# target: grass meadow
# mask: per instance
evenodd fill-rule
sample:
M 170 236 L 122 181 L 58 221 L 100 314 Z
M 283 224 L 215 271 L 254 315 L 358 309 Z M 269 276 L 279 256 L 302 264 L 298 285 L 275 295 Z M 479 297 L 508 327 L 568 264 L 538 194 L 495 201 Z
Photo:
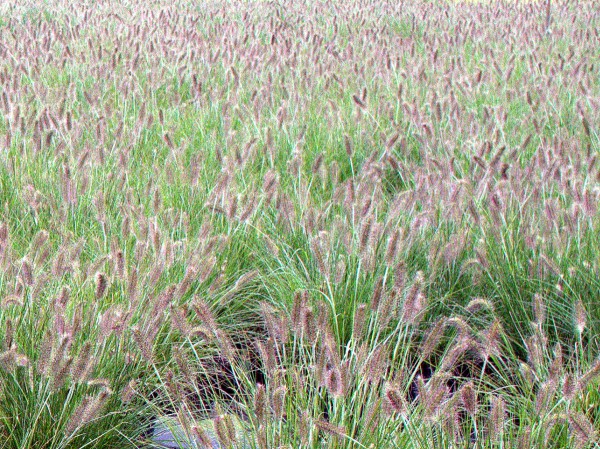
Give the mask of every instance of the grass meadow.
M 144 0 L 16 1 L 0 4 L 0 449 L 152 448 L 156 417 L 168 417 L 182 432 L 181 447 L 205 448 L 214 434 L 223 448 L 282 449 L 597 448 L 600 425 L 600 111 L 600 9 L 596 1 L 485 2 L 368 0 L 230 1 Z

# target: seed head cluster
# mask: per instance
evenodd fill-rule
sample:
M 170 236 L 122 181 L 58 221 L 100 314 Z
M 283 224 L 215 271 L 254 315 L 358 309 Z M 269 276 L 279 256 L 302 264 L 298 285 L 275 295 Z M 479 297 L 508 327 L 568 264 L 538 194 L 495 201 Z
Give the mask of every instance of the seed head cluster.
M 597 446 L 600 320 L 594 300 L 599 297 L 600 105 L 599 6 L 593 0 L 511 1 L 246 1 L 189 2 L 183 0 L 76 2 L 3 2 L 0 6 L 0 402 L 3 448 L 123 447 L 127 444 L 147 445 L 156 416 L 172 416 L 193 447 L 246 447 L 390 447 L 421 442 L 447 447 L 544 447 L 552 438 L 580 448 Z

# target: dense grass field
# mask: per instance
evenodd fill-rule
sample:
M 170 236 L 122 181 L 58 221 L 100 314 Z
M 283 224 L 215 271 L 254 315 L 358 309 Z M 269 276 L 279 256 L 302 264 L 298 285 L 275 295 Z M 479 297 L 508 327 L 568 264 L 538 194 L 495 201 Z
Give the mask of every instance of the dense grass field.
M 152 448 L 158 418 L 181 432 L 181 447 L 204 448 L 212 436 L 225 448 L 597 448 L 600 411 L 600 7 L 596 1 L 486 2 L 367 0 L 329 1 L 45 0 L 0 3 L 0 449 Z

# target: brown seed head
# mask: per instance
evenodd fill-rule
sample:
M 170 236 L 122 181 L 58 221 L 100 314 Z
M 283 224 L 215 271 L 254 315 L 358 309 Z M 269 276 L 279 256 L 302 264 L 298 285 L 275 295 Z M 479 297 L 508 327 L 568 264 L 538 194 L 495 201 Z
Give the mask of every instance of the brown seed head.
M 102 299 L 105 294 L 107 290 L 108 285 L 108 281 L 106 276 L 104 273 L 98 272 L 95 276 L 95 281 L 96 285 L 95 294 L 96 299 Z
M 355 340 L 362 338 L 367 317 L 367 308 L 366 304 L 359 304 L 356 309 L 354 317 L 353 326 L 353 336 Z
M 429 357 L 437 347 L 440 340 L 443 335 L 445 328 L 445 324 L 446 324 L 444 319 L 438 319 L 430 329 L 425 336 L 420 346 L 420 356 L 423 360 L 427 360 Z
M 489 416 L 489 425 L 490 435 L 495 439 L 499 439 L 503 433 L 505 424 L 506 414 L 506 406 L 504 400 L 498 396 L 493 396 L 491 403 L 491 408 Z
M 538 325 L 542 325 L 544 323 L 546 316 L 546 306 L 545 301 L 541 294 L 535 293 L 533 299 L 534 317 L 535 321 Z
M 265 425 L 266 414 L 267 412 L 266 397 L 266 393 L 265 386 L 261 384 L 258 384 L 255 394 L 254 401 L 254 413 L 259 424 L 260 425 Z
M 575 437 L 575 443 L 577 448 L 582 448 L 587 446 L 591 442 L 595 441 L 597 437 L 597 432 L 594 426 L 587 416 L 580 412 L 574 411 L 569 414 L 568 419 L 569 427 Z
M 407 406 L 406 401 L 398 389 L 388 384 L 385 391 L 385 397 L 389 404 L 396 413 L 404 414 L 407 410 Z
M 578 299 L 575 304 L 575 320 L 576 328 L 577 332 L 581 335 L 586 326 L 587 317 L 587 313 L 584 305 L 581 299 Z
M 346 435 L 346 429 L 342 426 L 338 426 L 324 420 L 315 420 L 314 424 L 318 429 L 331 435 L 344 438 Z
M 192 305 L 198 316 L 202 321 L 212 332 L 216 334 L 218 327 L 217 322 L 211 310 L 209 305 L 203 300 L 197 297 L 194 301 Z
M 132 379 L 127 384 L 122 390 L 121 393 L 121 400 L 124 404 L 128 404 L 134 397 L 136 395 L 137 381 Z
M 205 447 L 208 448 L 213 447 L 212 441 L 210 437 L 204 428 L 192 424 L 191 428 L 191 432 L 193 436 L 201 445 L 201 447 Z
M 537 413 L 541 415 L 546 413 L 549 409 L 556 393 L 557 385 L 556 381 L 552 379 L 548 380 L 541 385 L 536 395 L 535 406 Z
M 464 407 L 467 412 L 471 417 L 475 417 L 477 410 L 478 406 L 477 401 L 477 395 L 474 386 L 472 382 L 469 382 L 463 386 L 460 391 L 462 403 Z
M 285 414 L 285 401 L 287 392 L 287 388 L 282 385 L 275 389 L 272 395 L 272 402 L 273 412 L 275 419 L 280 420 L 284 418 Z
M 30 286 L 34 284 L 33 273 L 33 269 L 31 264 L 28 259 L 23 259 L 21 266 L 21 278 L 22 278 L 25 285 Z
M 86 342 L 83 346 L 75 362 L 71 371 L 71 375 L 74 383 L 78 383 L 85 382 L 87 379 L 93 366 L 93 358 L 91 353 L 92 347 L 91 342 Z

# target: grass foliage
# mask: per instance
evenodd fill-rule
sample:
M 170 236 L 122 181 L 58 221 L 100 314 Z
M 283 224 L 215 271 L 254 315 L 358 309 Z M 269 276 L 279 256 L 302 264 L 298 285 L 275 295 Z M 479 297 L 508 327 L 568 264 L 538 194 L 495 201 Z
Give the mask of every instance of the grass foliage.
M 49 0 L 44 2 L 4 2 L 0 7 L 0 449 L 150 447 L 154 418 L 162 414 L 179 423 L 188 442 L 200 448 L 207 440 L 206 422 L 224 447 L 281 448 L 597 448 L 600 360 L 600 255 L 599 16 L 595 1 L 492 2 L 390 1 L 80 1 Z

